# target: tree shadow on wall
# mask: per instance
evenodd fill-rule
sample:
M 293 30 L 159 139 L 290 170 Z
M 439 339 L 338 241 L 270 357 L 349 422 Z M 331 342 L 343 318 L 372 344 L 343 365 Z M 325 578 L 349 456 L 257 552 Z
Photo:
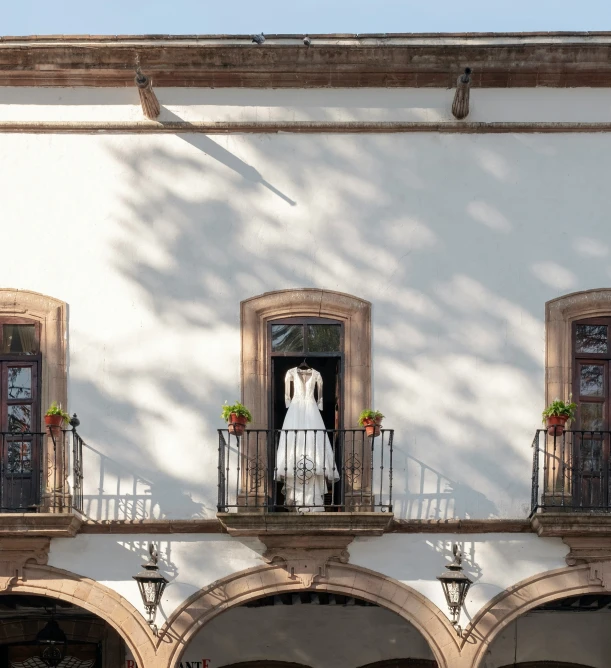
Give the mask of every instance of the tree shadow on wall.
M 569 232 L 549 237 L 544 226 L 529 225 L 537 214 L 532 203 L 545 201 L 550 219 L 584 220 L 580 233 L 596 239 L 600 177 L 590 171 L 604 149 L 588 139 L 562 139 L 567 149 L 548 150 L 546 137 L 381 136 L 337 137 L 235 135 L 212 138 L 194 134 L 154 135 L 121 141 L 106 136 L 106 149 L 123 172 L 109 245 L 113 264 L 141 311 L 154 323 L 141 337 L 126 341 L 121 361 L 104 372 L 130 388 L 117 402 L 99 379 L 78 382 L 84 400 L 113 420 L 113 432 L 100 425 L 105 452 L 151 481 L 152 495 L 167 485 L 175 501 L 183 498 L 190 512 L 197 512 L 188 496 L 205 498 L 205 512 L 215 513 L 210 501 L 216 497 L 216 430 L 220 403 L 239 397 L 239 301 L 267 291 L 298 287 L 326 288 L 358 295 L 374 303 L 375 396 L 397 434 L 413 434 L 403 472 L 397 470 L 395 500 L 398 517 L 489 517 L 528 504 L 531 473 L 530 429 L 538 426 L 543 374 L 543 304 L 561 289 L 552 285 L 551 262 L 566 264 L 566 286 L 579 288 L 583 258 L 568 257 Z M 174 337 L 162 356 L 140 357 L 147 338 Z M 589 261 L 588 280 L 605 281 L 606 259 Z M 151 388 L 157 404 L 168 408 L 165 416 L 139 398 L 142 387 Z M 446 181 L 440 186 L 440 153 L 430 149 L 442 145 Z M 560 161 L 566 171 L 548 172 Z M 172 458 L 173 467 L 164 466 L 164 456 Z M 579 187 L 578 197 L 564 196 Z

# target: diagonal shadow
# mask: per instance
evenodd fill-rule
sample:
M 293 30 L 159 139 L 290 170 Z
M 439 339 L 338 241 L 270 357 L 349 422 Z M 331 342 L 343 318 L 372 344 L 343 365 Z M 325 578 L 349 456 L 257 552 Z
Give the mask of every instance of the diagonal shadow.
M 175 135 L 226 166 L 241 176 L 246 180 L 255 184 L 259 184 L 266 188 L 292 206 L 296 206 L 298 203 L 290 198 L 263 178 L 256 168 L 248 164 L 218 144 L 207 136 L 199 133 L 187 134 L 179 134 Z M 163 107 L 164 120 L 168 121 L 186 123 L 183 119 Z

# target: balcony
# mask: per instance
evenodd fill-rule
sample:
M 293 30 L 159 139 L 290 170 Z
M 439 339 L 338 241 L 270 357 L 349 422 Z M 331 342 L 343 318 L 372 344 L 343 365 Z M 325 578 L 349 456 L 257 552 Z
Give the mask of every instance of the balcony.
M 242 436 L 236 436 L 226 429 L 218 431 L 218 516 L 229 532 L 235 535 L 256 535 L 262 532 L 321 531 L 339 532 L 380 533 L 390 523 L 392 516 L 393 440 L 395 430 L 381 429 L 379 435 L 369 437 L 364 430 L 246 430 Z
M 533 526 L 539 535 L 563 537 L 572 536 L 611 536 L 611 462 L 610 453 L 611 431 L 567 430 L 560 434 L 549 434 L 544 428 L 536 432 L 533 442 L 533 456 L 531 518 Z
M 83 471 L 82 462 L 83 440 L 73 426 L 71 429 L 42 432 L 16 431 L 0 432 L 0 535 L 22 535 L 25 530 L 31 535 L 59 536 L 74 535 L 81 522 L 77 515 L 83 512 Z

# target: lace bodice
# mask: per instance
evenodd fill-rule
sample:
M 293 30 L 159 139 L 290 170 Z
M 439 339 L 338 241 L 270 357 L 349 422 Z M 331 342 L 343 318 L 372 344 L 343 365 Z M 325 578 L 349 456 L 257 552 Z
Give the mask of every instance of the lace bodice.
M 320 373 L 316 370 L 306 371 L 301 370 L 297 367 L 287 370 L 285 378 L 285 405 L 288 408 L 292 401 L 311 401 L 315 402 L 315 388 L 318 388 L 318 399 L 317 406 L 321 411 L 323 407 L 322 397 L 323 387 L 323 381 Z M 293 396 L 291 400 L 290 389 L 291 381 L 293 384 Z

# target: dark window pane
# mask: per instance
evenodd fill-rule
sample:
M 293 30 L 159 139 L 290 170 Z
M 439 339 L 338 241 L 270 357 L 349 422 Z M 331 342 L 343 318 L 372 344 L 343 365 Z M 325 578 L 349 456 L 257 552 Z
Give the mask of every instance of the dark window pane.
M 580 469 L 584 472 L 593 472 L 602 470 L 602 443 L 600 440 L 588 439 L 583 439 L 580 445 L 580 458 L 581 456 Z
M 308 350 L 311 352 L 340 352 L 340 325 L 308 325 Z
M 31 443 L 22 441 L 11 441 L 8 445 L 8 472 L 14 474 L 31 473 L 32 469 L 31 460 Z
M 10 405 L 8 408 L 8 423 L 9 431 L 14 433 L 31 431 L 31 405 Z
M 27 399 L 31 397 L 32 369 L 29 367 L 8 367 L 8 399 Z
M 582 430 L 603 430 L 603 403 L 580 403 L 580 413 L 581 421 L 580 426 Z
M 35 338 L 35 325 L 13 324 L 3 324 L 2 353 L 37 354 Z
M 303 325 L 272 325 L 272 352 L 303 352 L 304 348 Z
M 586 396 L 604 396 L 604 367 L 601 365 L 583 365 L 580 369 L 580 394 Z
M 604 354 L 608 352 L 607 329 L 607 325 L 576 325 L 576 351 L 579 353 L 597 353 Z

